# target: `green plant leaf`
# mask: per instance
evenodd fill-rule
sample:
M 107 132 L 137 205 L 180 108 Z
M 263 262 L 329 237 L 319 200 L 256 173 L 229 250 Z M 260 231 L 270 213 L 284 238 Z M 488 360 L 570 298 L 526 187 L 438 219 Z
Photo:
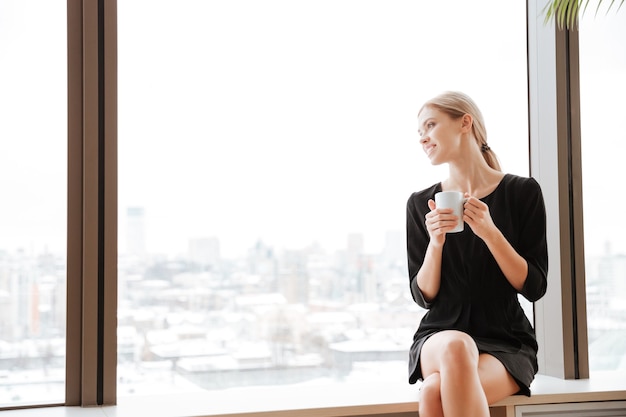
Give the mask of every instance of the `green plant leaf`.
M 544 6 L 543 12 L 545 17 L 544 22 L 546 24 L 553 20 L 555 21 L 559 29 L 565 28 L 570 29 L 578 26 L 579 19 L 586 12 L 591 0 L 552 0 Z M 596 17 L 602 4 L 602 0 L 596 0 L 595 15 Z M 611 0 L 607 9 L 607 14 L 611 10 L 618 0 Z M 617 7 L 616 11 L 620 10 L 626 0 L 619 0 L 619 4 Z

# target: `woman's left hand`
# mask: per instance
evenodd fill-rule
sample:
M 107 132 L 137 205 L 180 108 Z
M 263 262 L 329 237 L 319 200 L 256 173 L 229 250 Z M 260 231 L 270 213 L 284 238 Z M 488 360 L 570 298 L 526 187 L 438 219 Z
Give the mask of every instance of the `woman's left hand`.
M 465 193 L 466 202 L 464 205 L 464 212 L 463 219 L 470 227 L 476 235 L 485 241 L 496 231 L 498 230 L 491 217 L 488 205 L 476 198 L 471 196 L 467 193 Z

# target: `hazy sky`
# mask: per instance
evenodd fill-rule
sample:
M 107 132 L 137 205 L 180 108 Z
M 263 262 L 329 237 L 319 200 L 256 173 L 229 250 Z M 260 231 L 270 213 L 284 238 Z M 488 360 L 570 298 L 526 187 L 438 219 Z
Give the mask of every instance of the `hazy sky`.
M 315 240 L 329 249 L 344 247 L 347 233 L 364 232 L 368 251 L 380 250 L 386 230 L 404 230 L 405 204 L 409 194 L 444 178 L 447 167 L 432 167 L 418 145 L 416 113 L 423 101 L 444 90 L 459 89 L 473 96 L 485 115 L 490 144 L 500 158 L 505 172 L 527 175 L 527 120 L 525 2 L 447 0 L 434 2 L 365 0 L 191 1 L 119 0 L 119 155 L 120 249 L 125 249 L 125 207 L 145 207 L 148 251 L 186 252 L 189 237 L 219 236 L 224 255 L 244 252 L 257 238 L 279 247 L 300 248 Z M 4 203 L 0 209 L 0 248 L 64 246 L 66 121 L 65 0 L 43 0 L 38 3 L 0 0 L 0 173 Z M 596 211 L 601 204 L 599 190 L 616 189 L 626 196 L 624 186 L 611 179 L 623 156 L 624 133 L 615 128 L 621 106 L 597 106 L 626 94 L 624 47 L 606 50 L 613 41 L 626 38 L 626 12 L 601 18 L 621 20 L 611 28 L 596 21 L 580 45 L 593 59 L 581 60 L 581 71 L 599 76 L 582 94 L 595 104 L 582 109 L 593 138 L 583 144 L 587 162 L 585 195 L 593 195 L 584 211 L 596 225 L 587 234 L 594 247 L 607 238 L 618 240 L 614 248 L 626 252 L 626 240 L 613 237 L 626 226 Z M 605 39 L 605 30 L 620 31 Z
M 65 253 L 66 195 L 67 171 L 66 165 L 67 141 L 67 127 L 66 2 L 61 0 L 42 0 L 31 2 L 0 0 L 0 193 L 2 200 L 0 207 L 0 249 L 11 250 L 22 248 L 39 251 L 44 247 Z
M 582 19 L 580 40 L 581 106 L 583 182 L 586 250 L 587 254 L 601 254 L 605 252 L 605 243 L 609 242 L 613 253 L 626 254 L 626 222 L 621 219 L 626 203 L 626 182 L 624 182 L 624 160 L 626 156 L 626 132 L 622 126 L 624 118 L 624 102 L 626 95 L 626 49 L 623 44 L 626 39 L 626 8 L 622 7 L 617 13 L 614 7 L 608 14 L 604 8 L 594 17 L 594 10 L 589 10 Z
M 472 95 L 484 110 L 493 145 L 509 171 L 527 174 L 526 150 L 525 27 L 523 1 L 502 13 L 511 18 L 488 19 L 478 9 L 497 6 L 496 0 L 479 7 L 464 1 L 425 2 L 403 1 L 282 1 L 181 2 L 186 5 L 171 11 L 166 2 L 142 1 L 119 2 L 120 204 L 145 205 L 149 246 L 169 245 L 184 249 L 187 236 L 219 236 L 224 253 L 246 249 L 257 237 L 277 246 L 300 248 L 317 239 L 326 248 L 343 248 L 348 232 L 364 232 L 368 250 L 379 250 L 386 230 L 404 230 L 405 204 L 410 193 L 441 179 L 446 170 L 432 168 L 418 145 L 416 114 L 422 102 L 445 89 L 460 89 Z M 493 32 L 508 34 L 494 38 Z

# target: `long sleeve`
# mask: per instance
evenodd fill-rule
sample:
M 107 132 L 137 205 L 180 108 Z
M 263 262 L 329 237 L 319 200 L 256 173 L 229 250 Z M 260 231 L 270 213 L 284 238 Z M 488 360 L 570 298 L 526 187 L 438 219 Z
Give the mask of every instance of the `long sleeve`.
M 531 302 L 537 301 L 544 295 L 547 289 L 547 279 L 548 263 L 546 229 L 546 218 L 545 205 L 540 187 L 535 179 L 531 178 L 524 184 L 520 194 L 520 242 L 518 250 L 528 263 L 528 275 L 520 293 Z
M 417 283 L 416 276 L 424 261 L 424 257 L 429 243 L 429 236 L 424 223 L 425 216 L 428 210 L 427 200 L 434 196 L 436 185 L 426 190 L 412 194 L 407 203 L 406 214 L 407 252 L 408 268 L 411 294 L 414 300 L 419 306 L 429 309 L 433 304 L 426 301 Z

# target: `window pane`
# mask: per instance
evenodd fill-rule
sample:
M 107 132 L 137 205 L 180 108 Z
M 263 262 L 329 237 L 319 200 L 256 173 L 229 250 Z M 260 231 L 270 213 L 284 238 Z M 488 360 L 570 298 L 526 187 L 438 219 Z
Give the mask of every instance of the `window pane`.
M 626 94 L 626 51 L 624 47 L 626 36 L 626 10 L 613 8 L 607 14 L 606 7 L 595 16 L 593 11 L 583 16 L 580 29 L 581 124 L 582 137 L 583 189 L 584 200 L 587 297 L 590 372 L 626 370 L 626 223 L 620 219 L 626 199 L 626 186 L 622 173 L 623 159 L 626 154 L 626 135 L 621 124 L 624 98 Z
M 525 3 L 515 2 L 503 9 L 499 1 L 307 1 L 119 1 L 119 206 L 120 230 L 119 287 L 119 395 L 225 388 L 234 386 L 407 380 L 407 354 L 422 311 L 411 301 L 405 257 L 405 205 L 410 194 L 444 178 L 447 167 L 432 167 L 419 146 L 416 115 L 422 102 L 445 90 L 462 90 L 479 103 L 487 121 L 491 144 L 507 172 L 528 176 L 528 153 Z M 499 19 L 490 18 L 497 7 Z
M 67 56 L 66 1 L 28 1 L 0 1 L 0 171 L 2 198 L 0 209 L 0 407 L 44 403 L 65 402 L 65 330 L 67 135 Z

